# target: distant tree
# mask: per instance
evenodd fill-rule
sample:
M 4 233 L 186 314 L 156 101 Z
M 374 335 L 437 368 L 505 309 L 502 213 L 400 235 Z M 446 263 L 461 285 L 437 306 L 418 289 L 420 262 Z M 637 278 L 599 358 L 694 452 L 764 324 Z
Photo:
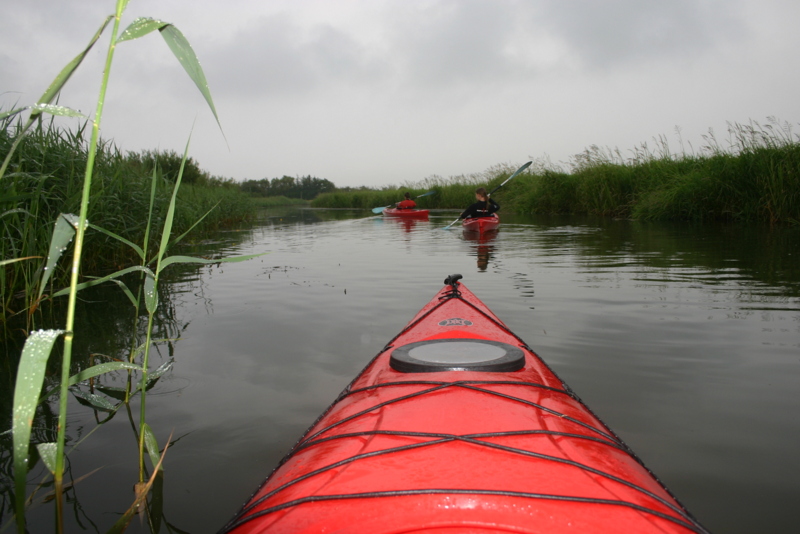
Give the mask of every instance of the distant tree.
M 184 156 L 174 151 L 156 151 L 145 150 L 139 153 L 129 152 L 127 156 L 128 161 L 133 165 L 138 166 L 143 174 L 152 174 L 153 168 L 156 164 L 162 176 L 166 179 L 174 182 L 177 178 L 181 165 Z M 207 184 L 210 179 L 210 175 L 201 169 L 196 161 L 192 157 L 188 157 L 185 163 L 182 178 L 182 183 L 203 185 Z
M 314 198 L 321 193 L 335 191 L 336 187 L 334 183 L 329 180 L 308 176 L 297 178 L 285 175 L 280 178 L 253 180 L 247 180 L 241 183 L 240 187 L 242 191 L 256 196 L 284 196 L 290 198 L 296 198 L 310 200 Z
M 265 178 L 260 180 L 246 180 L 240 184 L 240 187 L 243 192 L 251 194 L 251 195 L 265 197 L 270 196 L 270 180 Z

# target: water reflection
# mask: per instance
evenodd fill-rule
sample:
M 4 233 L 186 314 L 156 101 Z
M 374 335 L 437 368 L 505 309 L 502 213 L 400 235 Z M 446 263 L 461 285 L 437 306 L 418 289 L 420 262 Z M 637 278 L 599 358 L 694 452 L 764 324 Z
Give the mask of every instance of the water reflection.
M 477 265 L 478 271 L 483 272 L 487 270 L 494 248 L 493 242 L 497 239 L 498 230 L 493 230 L 481 233 L 463 230 L 463 239 L 471 244 L 473 252 L 477 259 Z
M 149 423 L 163 441 L 172 432 L 181 439 L 168 452 L 161 496 L 154 502 L 179 530 L 205 532 L 223 525 L 304 430 L 375 353 L 425 304 L 447 274 L 463 272 L 467 284 L 518 334 L 535 348 L 597 413 L 618 432 L 710 530 L 723 532 L 790 531 L 797 523 L 788 503 L 800 498 L 800 467 L 789 461 L 800 438 L 800 422 L 790 415 L 800 410 L 800 301 L 800 229 L 650 223 L 561 216 L 517 216 L 505 213 L 501 230 L 483 237 L 439 230 L 457 216 L 456 212 L 418 222 L 374 217 L 369 210 L 265 209 L 254 223 L 186 244 L 177 254 L 209 256 L 270 252 L 266 256 L 240 264 L 176 268 L 160 297 L 156 367 L 174 358 L 174 367 L 154 386 L 148 399 Z M 130 486 L 136 479 L 136 444 L 128 418 L 116 416 L 80 444 L 69 458 L 81 512 L 68 528 L 104 531 L 132 500 Z M 92 354 L 120 358 L 142 339 L 131 333 L 132 309 L 114 287 L 108 295 L 85 293 L 79 324 L 80 366 L 89 366 Z M 98 427 L 94 409 L 81 407 L 72 399 L 68 435 L 73 446 Z M 9 352 L 0 368 L 2 424 L 8 428 L 15 356 Z M 49 404 L 43 404 L 34 427 L 36 442 L 53 440 L 55 417 Z M 4 504 L 10 495 L 10 435 L 0 433 L 0 461 Z M 49 531 L 53 515 L 46 505 L 33 513 L 31 531 Z M 122 385 L 126 377 L 110 375 L 104 386 Z M 130 531 L 148 531 L 150 527 L 134 522 Z M 56 368 L 48 370 L 48 384 L 55 384 Z M 734 502 L 752 503 L 747 507 L 731 507 Z M 84 478 L 101 464 L 102 471 Z M 2 520 L 11 510 L 5 503 Z
M 410 233 L 416 229 L 419 225 L 424 224 L 426 227 L 428 224 L 428 220 L 423 220 L 410 218 L 394 217 L 386 217 L 381 220 L 387 221 L 387 224 L 391 224 L 395 225 L 399 227 L 406 233 Z

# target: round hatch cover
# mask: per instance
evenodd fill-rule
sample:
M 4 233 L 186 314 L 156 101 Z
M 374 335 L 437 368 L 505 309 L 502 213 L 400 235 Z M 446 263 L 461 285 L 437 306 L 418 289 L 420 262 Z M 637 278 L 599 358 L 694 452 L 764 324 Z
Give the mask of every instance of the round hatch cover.
M 477 339 L 454 338 L 429 340 L 408 344 L 394 349 L 390 359 L 390 366 L 395 370 L 402 372 L 479 371 L 500 372 L 516 371 L 523 368 L 525 363 L 524 353 L 518 348 L 508 344 L 494 341 Z

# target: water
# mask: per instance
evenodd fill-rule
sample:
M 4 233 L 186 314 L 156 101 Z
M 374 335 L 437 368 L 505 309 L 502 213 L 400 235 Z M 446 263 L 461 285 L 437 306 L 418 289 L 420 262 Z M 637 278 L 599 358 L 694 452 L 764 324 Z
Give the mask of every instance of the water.
M 800 230 L 721 225 L 653 224 L 599 219 L 509 216 L 495 237 L 479 242 L 454 229 L 440 230 L 457 216 L 456 212 L 435 213 L 429 221 L 398 221 L 372 217 L 368 212 L 284 210 L 268 212 L 254 228 L 225 233 L 180 253 L 200 255 L 270 253 L 249 262 L 173 270 L 168 294 L 160 295 L 163 339 L 150 367 L 175 359 L 172 369 L 147 396 L 148 420 L 162 448 L 171 434 L 173 442 L 166 455 L 163 488 L 164 521 L 186 532 L 213 532 L 228 520 L 304 431 L 363 366 L 439 290 L 446 275 L 456 273 L 514 331 L 529 343 L 608 425 L 619 434 L 709 530 L 728 533 L 798 531 L 800 520 L 793 508 L 800 496 L 800 304 Z M 70 476 L 76 479 L 101 467 L 71 489 L 66 520 L 70 531 L 105 531 L 132 502 L 137 467 L 135 434 L 130 419 L 138 421 L 138 405 L 131 416 L 121 411 L 89 436 L 103 417 L 73 402 L 69 416 Z M 120 304 L 89 304 L 83 313 L 84 329 L 113 335 L 96 339 L 83 352 L 118 353 L 130 313 L 123 297 Z M 44 505 L 29 514 L 31 532 L 52 531 L 51 505 Z M 130 532 L 149 531 L 136 519 Z M 4 503 L 3 522 L 9 517 Z

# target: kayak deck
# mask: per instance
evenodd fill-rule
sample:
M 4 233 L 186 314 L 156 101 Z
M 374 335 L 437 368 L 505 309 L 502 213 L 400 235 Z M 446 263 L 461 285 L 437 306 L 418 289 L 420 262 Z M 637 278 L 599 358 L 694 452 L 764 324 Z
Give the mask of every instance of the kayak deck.
M 382 211 L 382 215 L 392 217 L 413 218 L 427 218 L 429 215 L 429 210 L 407 209 L 387 208 Z
M 453 532 L 706 532 L 615 434 L 609 430 L 523 341 L 513 333 L 469 290 L 449 276 L 448 283 L 365 368 L 308 431 L 227 527 L 224 532 L 329 532 L 368 533 Z
M 491 216 L 466 219 L 462 222 L 462 227 L 464 231 L 482 233 L 498 229 L 500 222 L 498 214 L 492 214 Z

